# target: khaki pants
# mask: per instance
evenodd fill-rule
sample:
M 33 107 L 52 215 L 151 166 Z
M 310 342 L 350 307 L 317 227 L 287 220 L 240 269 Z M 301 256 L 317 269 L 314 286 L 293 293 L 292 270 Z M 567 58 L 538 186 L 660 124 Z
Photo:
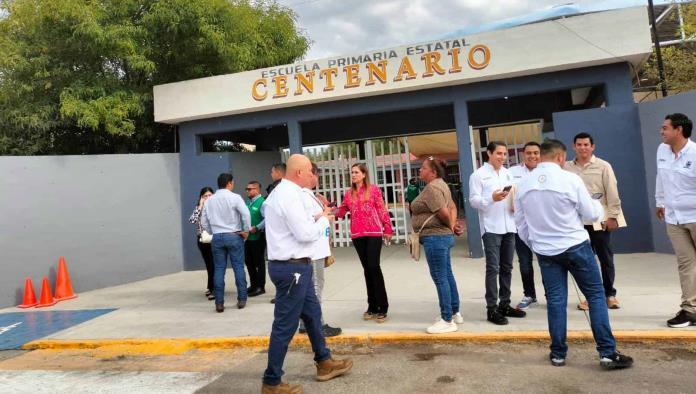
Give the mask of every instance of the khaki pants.
M 677 225 L 667 224 L 667 232 L 677 256 L 679 276 L 682 290 L 681 308 L 686 311 L 692 313 L 696 313 L 696 223 L 690 223 Z

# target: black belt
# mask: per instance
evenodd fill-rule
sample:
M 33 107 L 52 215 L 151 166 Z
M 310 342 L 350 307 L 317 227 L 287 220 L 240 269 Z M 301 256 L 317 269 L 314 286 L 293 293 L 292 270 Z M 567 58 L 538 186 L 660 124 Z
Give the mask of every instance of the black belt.
M 311 264 L 312 260 L 308 257 L 304 257 L 306 258 L 300 258 L 294 259 L 292 258 L 287 260 L 288 263 L 297 264 Z

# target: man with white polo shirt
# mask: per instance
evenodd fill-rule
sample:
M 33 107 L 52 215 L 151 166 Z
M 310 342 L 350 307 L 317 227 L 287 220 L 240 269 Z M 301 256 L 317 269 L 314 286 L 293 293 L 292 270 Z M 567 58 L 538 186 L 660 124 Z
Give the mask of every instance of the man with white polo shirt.
M 312 257 L 316 241 L 325 236 L 329 223 L 330 209 L 315 214 L 304 207 L 303 200 L 303 188 L 311 188 L 314 182 L 314 177 L 310 160 L 304 155 L 294 154 L 288 159 L 285 177 L 277 185 L 264 204 L 265 225 L 267 241 L 268 271 L 271 279 L 276 287 L 276 298 L 273 323 L 268 352 L 268 365 L 263 377 L 262 394 L 279 393 L 294 394 L 302 392 L 302 386 L 282 383 L 283 365 L 289 344 L 297 330 L 300 318 L 304 321 L 315 358 L 317 373 L 315 378 L 320 381 L 325 381 L 344 374 L 352 368 L 352 361 L 348 359 L 340 360 L 332 359 L 322 331 L 322 315 L 320 303 L 316 297 L 313 276 Z
M 685 114 L 675 113 L 666 116 L 661 128 L 661 135 L 663 142 L 658 148 L 657 154 L 656 201 L 656 216 L 667 223 L 667 232 L 677 256 L 679 277 L 682 291 L 681 308 L 675 317 L 667 321 L 669 327 L 678 328 L 696 325 L 696 144 L 690 139 L 693 127 L 692 121 Z
M 599 201 L 592 199 L 583 181 L 579 176 L 562 169 L 566 156 L 566 147 L 558 140 L 546 140 L 541 146 L 541 162 L 531 175 L 521 181 L 515 198 L 515 218 L 519 237 L 537 254 L 547 300 L 547 312 L 551 346 L 550 361 L 553 366 L 564 366 L 568 347 L 566 341 L 567 327 L 568 272 L 569 271 L 588 301 L 591 327 L 600 357 L 600 364 L 603 368 L 610 369 L 631 367 L 633 359 L 616 351 L 616 344 L 610 325 L 602 280 L 583 220 L 595 221 L 603 216 L 604 211 Z
M 487 312 L 487 320 L 493 324 L 502 325 L 508 324 L 507 317 L 524 318 L 526 312 L 510 307 L 512 260 L 513 262 L 516 229 L 512 212 L 512 207 L 506 200 L 512 187 L 512 177 L 508 171 L 503 165 L 507 157 L 507 147 L 505 143 L 498 141 L 489 142 L 487 147 L 488 161 L 471 175 L 469 181 L 470 194 L 469 198 L 472 207 L 478 210 L 480 225 L 486 258 L 485 293 Z
M 517 309 L 525 311 L 533 304 L 537 302 L 535 285 L 534 280 L 533 253 L 525 243 L 520 239 L 518 234 L 515 234 L 515 250 L 518 257 L 520 269 L 520 273 L 523 285 L 523 298 L 517 305 Z M 530 141 L 525 144 L 523 150 L 524 160 L 521 164 L 514 166 L 509 169 L 514 184 L 517 185 L 536 168 L 540 159 L 540 144 L 534 141 Z M 515 187 L 513 187 L 513 192 L 515 191 Z

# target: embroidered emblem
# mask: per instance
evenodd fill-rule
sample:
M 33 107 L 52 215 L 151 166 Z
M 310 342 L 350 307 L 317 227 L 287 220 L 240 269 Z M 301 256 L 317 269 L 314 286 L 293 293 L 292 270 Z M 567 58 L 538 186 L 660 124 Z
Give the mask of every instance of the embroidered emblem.
M 544 183 L 546 180 L 546 176 L 544 175 L 540 175 L 538 178 L 538 182 L 540 183 Z
M 692 161 L 687 161 L 684 166 L 685 169 L 690 169 L 692 165 Z

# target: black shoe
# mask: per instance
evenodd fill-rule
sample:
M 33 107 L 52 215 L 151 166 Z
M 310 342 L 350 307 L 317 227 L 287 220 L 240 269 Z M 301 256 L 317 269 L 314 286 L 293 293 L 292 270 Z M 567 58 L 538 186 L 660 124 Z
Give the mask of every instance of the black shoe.
M 217 304 L 216 302 L 215 306 L 216 312 L 220 313 L 224 312 L 224 304 Z
M 522 318 L 526 316 L 526 312 L 518 309 L 513 308 L 509 305 L 504 305 L 506 306 L 501 306 L 497 309 L 500 314 L 504 316 L 516 318 Z
M 248 292 L 248 297 L 254 297 L 260 295 L 265 294 L 265 290 L 261 288 L 255 288 L 249 291 Z
M 566 365 L 565 358 L 558 357 L 553 355 L 554 354 L 550 354 L 549 357 L 550 361 L 552 365 L 557 367 L 561 367 Z
M 613 355 L 606 357 L 600 357 L 600 366 L 605 369 L 616 369 L 627 368 L 631 367 L 633 363 L 633 359 L 616 351 Z
M 338 327 L 332 327 L 327 324 L 322 325 L 322 329 L 324 337 L 331 337 L 340 335 L 342 333 L 342 329 Z
M 275 304 L 276 300 L 275 296 L 274 299 L 273 297 L 270 301 L 271 304 Z
M 682 328 L 687 327 L 691 325 L 696 325 L 696 313 L 690 313 L 684 310 L 680 310 L 678 314 L 673 318 L 667 321 L 668 326 L 672 328 Z
M 243 309 L 246 305 L 246 300 L 241 300 L 237 302 L 237 308 L 239 309 Z
M 215 295 L 213 291 L 208 291 L 207 293 L 206 291 L 206 296 L 208 300 L 213 300 L 215 299 Z
M 487 320 L 492 323 L 498 325 L 507 325 L 508 321 L 506 317 L 500 313 L 497 309 L 489 309 L 487 312 Z

